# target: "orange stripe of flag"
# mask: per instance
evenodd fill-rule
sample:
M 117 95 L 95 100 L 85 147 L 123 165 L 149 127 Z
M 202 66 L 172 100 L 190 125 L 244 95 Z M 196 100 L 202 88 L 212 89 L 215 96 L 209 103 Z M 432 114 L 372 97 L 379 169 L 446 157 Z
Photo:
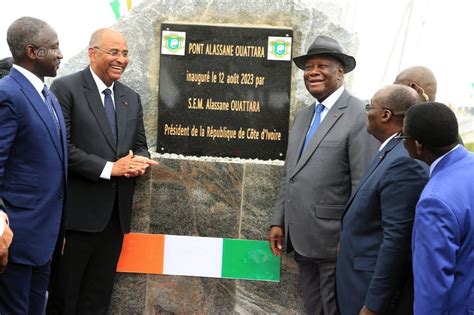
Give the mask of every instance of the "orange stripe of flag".
M 125 234 L 120 257 L 117 266 L 117 272 L 141 273 L 158 274 L 163 274 L 163 268 L 164 246 L 165 235 L 155 234 L 129 233 L 131 234 Z

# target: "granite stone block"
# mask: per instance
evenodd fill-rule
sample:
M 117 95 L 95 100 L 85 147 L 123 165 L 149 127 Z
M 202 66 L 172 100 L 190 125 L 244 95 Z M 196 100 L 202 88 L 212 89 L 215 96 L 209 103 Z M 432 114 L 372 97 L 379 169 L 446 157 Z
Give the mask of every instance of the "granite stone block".
M 186 235 L 237 238 L 239 229 L 240 217 L 243 170 L 243 165 L 235 163 L 218 163 L 188 160 L 161 159 L 159 167 L 154 168 L 152 173 L 151 214 L 151 229 L 154 233 L 178 235 Z
M 242 214 L 240 238 L 247 239 L 265 240 L 268 238 L 269 226 L 272 215 L 272 210 L 275 204 L 281 177 L 282 165 L 266 164 L 260 164 L 244 163 L 245 172 L 242 205 Z
M 137 181 L 132 218 L 132 231 L 164 234 L 253 239 L 266 239 L 273 206 L 276 198 L 282 165 L 278 162 L 197 159 L 183 156 L 168 157 L 156 153 L 153 158 L 162 163 Z M 121 81 L 139 93 L 142 101 L 147 139 L 151 151 L 155 151 L 158 119 L 158 102 L 160 51 L 160 29 L 162 23 L 173 23 L 224 24 L 251 27 L 287 27 L 293 30 L 292 56 L 303 55 L 316 36 L 323 34 L 335 37 L 349 54 L 356 55 L 357 37 L 335 22 L 345 14 L 346 1 L 302 0 L 243 1 L 227 0 L 145 0 L 113 26 L 124 32 L 128 41 L 130 61 Z M 114 314 L 303 314 L 303 304 L 298 278 L 298 269 L 292 257 L 285 255 L 282 259 L 280 283 L 192 277 L 130 274 L 117 274 L 112 301 L 109 313 Z M 292 66 L 291 79 L 290 125 L 296 111 L 315 101 L 307 92 L 303 82 L 303 72 Z M 60 68 L 59 75 L 66 75 L 84 68 L 88 63 L 86 43 L 85 49 Z M 351 79 L 351 73 L 345 79 L 345 86 L 350 89 Z
M 144 274 L 117 273 L 115 278 L 114 289 L 108 314 L 122 314 L 126 315 L 133 314 L 143 314 L 145 308 L 147 288 L 147 279 L 148 275 Z
M 145 314 L 234 314 L 235 298 L 235 281 L 224 279 L 202 278 L 195 277 L 154 275 L 149 277 L 148 286 L 148 290 Z

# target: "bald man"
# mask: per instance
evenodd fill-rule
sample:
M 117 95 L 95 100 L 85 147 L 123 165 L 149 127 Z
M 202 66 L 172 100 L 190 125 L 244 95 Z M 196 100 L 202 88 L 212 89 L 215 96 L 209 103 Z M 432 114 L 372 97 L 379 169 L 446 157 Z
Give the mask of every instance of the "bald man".
M 91 37 L 88 51 L 90 66 L 80 71 L 53 81 L 51 88 L 58 98 L 64 113 L 68 134 L 69 163 L 68 198 L 66 205 L 66 246 L 58 267 L 53 270 L 48 308 L 48 314 L 105 314 L 109 306 L 117 263 L 121 250 L 124 233 L 129 233 L 133 194 L 135 185 L 134 177 L 143 175 L 147 166 L 158 164 L 150 159 L 145 135 L 142 106 L 139 95 L 134 91 L 118 81 L 128 65 L 128 45 L 123 34 L 115 30 L 107 28 L 97 30 Z
M 437 86 L 437 82 L 436 78 L 434 74 L 429 68 L 422 66 L 414 66 L 405 69 L 400 72 L 397 76 L 395 80 L 394 84 L 399 84 L 408 86 L 412 88 L 417 91 L 423 101 L 429 102 L 433 102 L 436 98 Z M 458 144 L 464 145 L 462 138 L 459 133 L 458 138 Z
M 367 130 L 380 142 L 379 150 L 348 202 L 341 221 L 340 244 L 336 270 L 337 293 L 340 315 L 413 314 L 410 246 L 413 221 L 417 200 L 428 178 L 427 170 L 419 163 L 409 157 L 400 135 L 402 129 L 404 113 L 411 106 L 421 101 L 415 90 L 403 85 L 390 85 L 379 90 L 366 107 L 368 118 Z
M 436 98 L 437 86 L 437 82 L 436 78 L 434 74 L 429 68 L 422 66 L 414 66 L 405 69 L 400 72 L 397 76 L 395 80 L 394 84 L 399 84 L 409 86 L 417 91 L 424 101 L 434 101 Z

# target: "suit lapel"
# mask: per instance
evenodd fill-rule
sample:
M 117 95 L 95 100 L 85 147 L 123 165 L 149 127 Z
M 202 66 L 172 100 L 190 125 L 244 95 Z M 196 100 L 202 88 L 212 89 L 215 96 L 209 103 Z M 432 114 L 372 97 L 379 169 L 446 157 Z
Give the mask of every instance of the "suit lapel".
M 344 92 L 335 104 L 331 108 L 328 112 L 318 128 L 315 134 L 308 145 L 306 149 L 302 154 L 299 160 L 297 161 L 296 166 L 292 175 L 293 176 L 303 167 L 328 133 L 336 123 L 342 116 L 347 106 L 347 99 L 348 95 L 347 92 Z M 298 155 L 301 150 L 302 144 L 298 148 Z M 301 137 L 303 143 L 306 133 Z M 312 117 L 311 116 L 307 125 L 308 127 Z M 308 128 L 307 126 L 306 132 Z
M 31 83 L 18 71 L 12 67 L 10 75 L 18 82 L 21 87 L 24 94 L 28 100 L 30 104 L 33 109 L 37 114 L 46 127 L 48 131 L 50 137 L 54 145 L 59 156 L 62 161 L 64 160 L 64 154 L 63 147 L 61 144 L 61 140 L 58 136 L 55 124 L 47 107 L 43 100 Z M 62 122 L 61 128 L 61 132 L 65 133 L 64 123 L 61 119 L 62 115 L 60 115 L 61 111 L 59 111 L 58 107 L 53 105 L 58 117 L 60 123 Z
M 294 132 L 294 138 L 296 142 L 295 149 L 291 153 L 291 169 L 294 170 L 297 164 L 300 157 L 300 153 L 302 149 L 306 135 L 308 131 L 312 118 L 314 114 L 315 105 L 314 103 L 304 110 L 301 114 L 301 119 L 298 123 L 294 125 L 292 132 Z
M 383 149 L 382 151 L 376 153 L 363 177 L 361 179 L 355 190 L 351 195 L 350 199 L 347 203 L 344 215 L 347 210 L 352 202 L 355 196 L 358 192 L 365 182 L 376 169 L 385 158 L 389 152 L 393 150 L 400 142 L 402 140 L 392 138 Z
M 114 151 L 115 153 L 117 147 L 116 142 L 111 130 L 100 95 L 89 68 L 87 68 L 83 71 L 84 91 L 85 97 L 87 100 L 90 108 L 107 142 Z
M 124 90 L 119 82 L 115 82 L 114 87 L 114 99 L 116 111 L 117 125 L 117 148 L 118 152 L 121 152 L 121 148 L 124 143 L 124 140 L 126 136 L 127 129 L 126 127 L 128 111 L 127 112 L 128 106 L 128 102 L 125 95 Z

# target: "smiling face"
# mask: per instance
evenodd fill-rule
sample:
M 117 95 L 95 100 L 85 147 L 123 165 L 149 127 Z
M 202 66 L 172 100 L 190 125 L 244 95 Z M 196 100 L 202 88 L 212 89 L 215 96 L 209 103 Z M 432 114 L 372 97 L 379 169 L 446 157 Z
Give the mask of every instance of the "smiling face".
M 304 77 L 305 85 L 310 94 L 320 102 L 321 102 L 335 91 L 343 84 L 344 72 L 342 65 L 338 60 L 329 56 L 321 55 L 317 55 L 308 58 L 305 64 Z
M 111 29 L 105 29 L 93 35 L 97 37 L 92 41 L 93 43 L 89 49 L 89 56 L 91 67 L 92 69 L 107 86 L 109 86 L 115 81 L 120 79 L 127 66 L 129 61 L 128 56 L 124 57 L 123 53 L 128 52 L 128 46 L 125 38 L 122 33 Z M 118 52 L 113 55 L 109 52 Z

